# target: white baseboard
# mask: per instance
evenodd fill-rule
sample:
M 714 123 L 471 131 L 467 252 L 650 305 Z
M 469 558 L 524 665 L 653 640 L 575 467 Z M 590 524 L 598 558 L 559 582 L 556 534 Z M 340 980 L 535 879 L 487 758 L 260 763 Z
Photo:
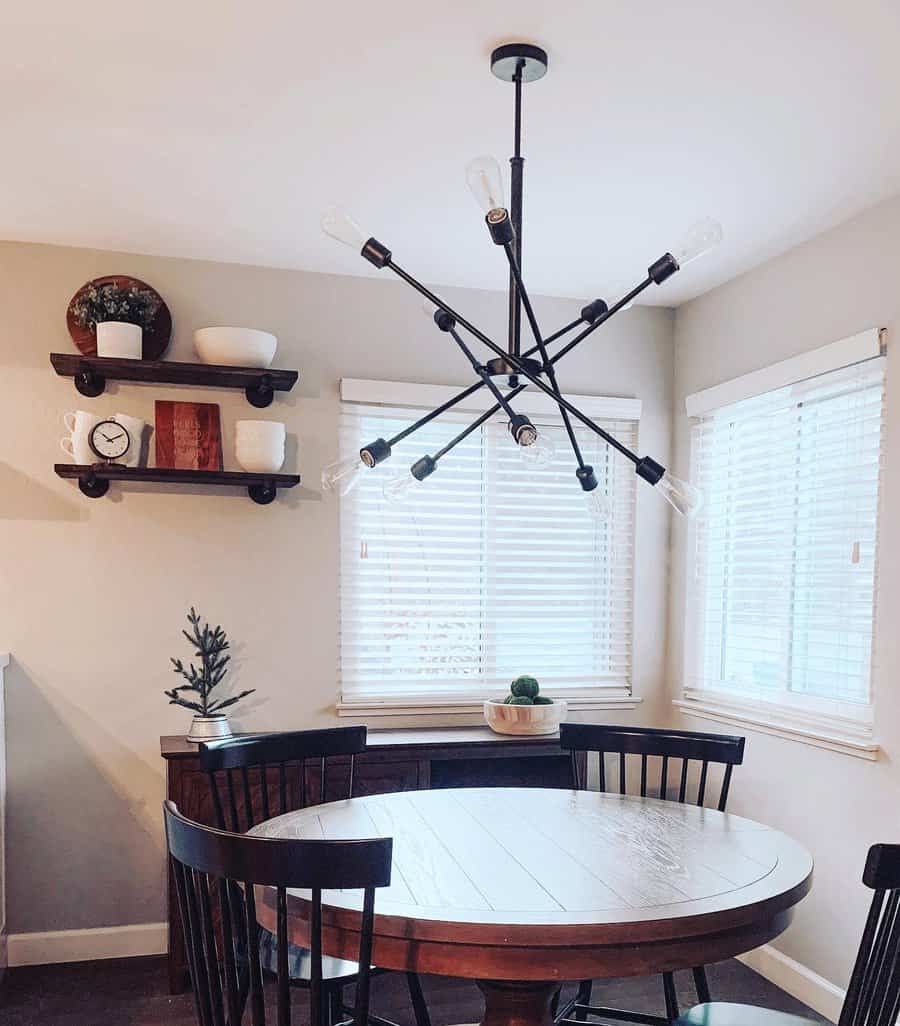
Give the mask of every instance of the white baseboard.
M 33 933 L 11 934 L 8 939 L 8 958 L 10 967 L 83 961 L 164 954 L 167 950 L 167 923 L 161 922 L 112 927 Z
M 800 963 L 779 951 L 769 943 L 746 954 L 737 956 L 739 960 L 778 987 L 805 1004 L 833 1023 L 837 1023 L 845 995 L 845 991 Z

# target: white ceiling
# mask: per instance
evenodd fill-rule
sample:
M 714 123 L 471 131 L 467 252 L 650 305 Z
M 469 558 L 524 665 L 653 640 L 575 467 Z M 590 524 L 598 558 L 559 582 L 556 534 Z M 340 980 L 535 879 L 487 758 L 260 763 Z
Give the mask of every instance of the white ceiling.
M 379 0 L 365 3 L 258 0 L 16 3 L 0 0 L 0 237 L 355 274 L 379 273 L 319 232 L 319 214 L 330 202 L 345 205 L 365 228 L 392 248 L 397 262 L 427 281 L 489 288 L 504 287 L 503 254 L 492 245 L 464 183 L 464 166 L 472 156 L 491 152 L 504 162 L 511 148 L 512 87 L 490 75 L 487 56 L 497 43 L 521 38 L 547 47 L 551 64 L 547 78 L 526 87 L 526 173 L 525 272 L 532 292 L 587 297 L 628 285 L 693 221 L 708 213 L 723 222 L 724 245 L 647 296 L 651 302 L 674 306 L 900 190 L 900 3 L 865 0 L 680 0 L 676 3 L 575 0 Z

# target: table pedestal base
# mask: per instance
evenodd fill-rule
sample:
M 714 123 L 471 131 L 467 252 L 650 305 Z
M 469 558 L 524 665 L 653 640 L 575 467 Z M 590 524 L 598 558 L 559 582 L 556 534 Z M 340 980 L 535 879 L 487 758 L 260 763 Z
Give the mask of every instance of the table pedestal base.
M 548 1026 L 552 1023 L 551 1002 L 561 983 L 549 981 L 523 982 L 488 980 L 479 980 L 478 985 L 485 999 L 485 1011 L 481 1026 Z

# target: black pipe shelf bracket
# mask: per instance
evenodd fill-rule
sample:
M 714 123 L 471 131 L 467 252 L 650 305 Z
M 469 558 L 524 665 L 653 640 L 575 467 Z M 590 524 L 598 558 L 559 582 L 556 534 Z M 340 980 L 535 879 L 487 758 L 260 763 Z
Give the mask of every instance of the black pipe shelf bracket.
M 107 380 L 117 380 L 164 384 L 202 385 L 223 388 L 242 388 L 249 403 L 256 408 L 266 408 L 272 403 L 275 391 L 291 391 L 299 376 L 298 371 L 267 368 L 242 367 L 169 361 L 154 361 L 92 356 L 68 353 L 50 353 L 50 360 L 58 375 L 72 377 L 77 391 L 84 396 L 95 397 L 104 392 Z
M 257 504 L 268 505 L 276 498 L 278 489 L 293 487 L 300 484 L 300 475 L 250 473 L 246 472 L 189 470 L 170 468 L 149 468 L 131 467 L 110 463 L 99 463 L 93 465 L 71 464 L 56 464 L 53 469 L 60 478 L 77 480 L 79 488 L 87 497 L 101 498 L 108 492 L 110 481 L 121 481 L 230 486 L 246 488 L 249 497 Z

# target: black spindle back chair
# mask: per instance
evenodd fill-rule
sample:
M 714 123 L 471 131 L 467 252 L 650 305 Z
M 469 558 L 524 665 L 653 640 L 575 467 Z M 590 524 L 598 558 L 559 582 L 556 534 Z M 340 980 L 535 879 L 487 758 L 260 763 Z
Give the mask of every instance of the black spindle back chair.
M 862 880 L 874 893 L 843 1006 L 838 1021 L 838 1026 L 895 1026 L 900 1012 L 900 844 L 876 844 L 869 849 Z M 765 1008 L 719 1002 L 702 1004 L 690 1009 L 675 1026 L 795 1026 L 804 1021 L 795 1016 Z
M 266 1010 L 259 950 L 254 884 L 276 888 L 277 932 L 280 956 L 276 980 L 277 1026 L 291 1026 L 290 980 L 288 972 L 287 887 L 311 890 L 310 937 L 311 957 L 310 1022 L 316 1026 L 324 1021 L 322 954 L 322 889 L 364 889 L 354 1025 L 367 1026 L 375 889 L 390 885 L 392 838 L 345 841 L 278 839 L 241 835 L 197 824 L 181 815 L 172 801 L 164 802 L 166 835 L 182 920 L 199 1026 L 241 1026 L 248 1006 L 251 1026 L 266 1026 Z M 242 963 L 248 967 L 249 989 L 242 982 Z M 216 929 L 214 908 L 221 919 L 221 933 Z
M 725 810 L 729 793 L 733 767 L 742 763 L 745 741 L 743 737 L 689 731 L 579 723 L 563 723 L 560 727 L 560 746 L 571 752 L 573 780 L 576 789 L 587 789 L 590 770 L 590 753 L 596 753 L 599 790 L 628 794 L 629 775 L 626 756 L 640 756 L 639 795 L 646 798 L 655 781 L 651 777 L 650 758 L 660 758 L 657 798 L 702 806 L 710 796 L 709 767 L 716 764 L 724 766 L 716 806 L 719 811 Z M 556 1015 L 556 1022 L 573 1022 L 568 1017 L 574 1014 L 577 1021 L 584 1021 L 588 1013 L 620 1021 L 666 1024 L 678 1017 L 678 1006 L 673 973 L 663 973 L 663 985 L 666 1008 L 666 1018 L 591 1005 L 592 981 L 582 981 L 575 998 L 567 1003 Z M 699 1002 L 708 1002 L 710 998 L 705 969 L 701 966 L 692 969 Z M 607 754 L 616 756 L 612 787 L 608 787 Z M 583 775 L 579 771 L 579 753 L 586 753 Z
M 200 766 L 208 775 L 216 823 L 220 829 L 240 833 L 269 818 L 328 800 L 353 797 L 355 756 L 366 749 L 367 731 L 365 725 L 252 735 L 200 745 Z M 329 1026 L 340 1019 L 344 1009 L 343 994 L 345 986 L 358 983 L 356 964 L 326 956 L 324 990 L 327 1006 L 325 1024 Z M 264 971 L 272 971 L 272 963 L 287 958 L 291 967 L 290 985 L 303 988 L 311 987 L 311 964 L 305 950 L 291 945 L 286 955 L 280 940 L 262 929 L 257 933 L 267 957 L 263 961 Z M 429 1013 L 419 977 L 408 971 L 406 978 L 417 1026 L 430 1026 Z M 345 778 L 334 772 L 331 759 L 336 756 L 350 756 Z M 386 972 L 376 967 L 367 968 L 367 976 Z M 391 1026 L 387 1021 L 371 1017 L 371 1021 Z M 318 773 L 318 787 L 312 786 Z M 313 1026 L 318 1026 L 318 1020 L 312 1017 Z
M 572 753 L 573 774 L 576 788 L 585 788 L 588 782 L 580 778 L 576 756 L 578 752 L 594 752 L 598 754 L 599 790 L 617 790 L 622 794 L 628 793 L 627 755 L 640 756 L 640 797 L 648 795 L 649 757 L 661 758 L 657 794 L 659 798 L 703 806 L 707 798 L 709 768 L 712 763 L 724 766 L 716 809 L 724 811 L 727 803 L 733 767 L 742 764 L 745 740 L 741 737 L 688 731 L 574 723 L 563 723 L 560 728 L 560 745 Z M 606 753 L 619 755 L 612 788 L 607 788 Z M 698 764 L 699 774 L 695 787 L 691 777 L 691 762 Z M 675 766 L 670 790 L 670 763 L 681 763 Z M 677 787 L 677 798 L 669 792 Z
M 354 756 L 366 750 L 366 726 L 344 727 L 254 735 L 201 744 L 199 756 L 201 769 L 208 774 L 216 822 L 220 829 L 241 832 L 249 830 L 260 821 L 312 804 L 323 803 L 328 793 L 329 761 L 333 756 L 349 756 L 348 784 L 339 797 L 353 797 Z M 310 788 L 310 770 L 318 772 L 319 787 Z M 296 775 L 287 769 L 296 765 Z M 254 802 L 254 783 L 258 800 Z
M 875 891 L 839 1021 L 839 1026 L 894 1026 L 900 1012 L 900 844 L 876 844 L 869 849 L 863 875 L 863 884 Z

